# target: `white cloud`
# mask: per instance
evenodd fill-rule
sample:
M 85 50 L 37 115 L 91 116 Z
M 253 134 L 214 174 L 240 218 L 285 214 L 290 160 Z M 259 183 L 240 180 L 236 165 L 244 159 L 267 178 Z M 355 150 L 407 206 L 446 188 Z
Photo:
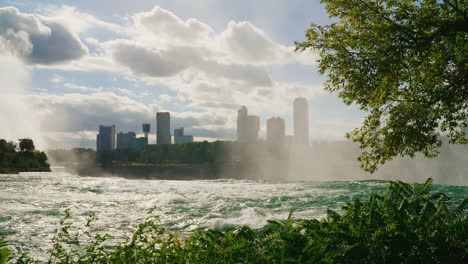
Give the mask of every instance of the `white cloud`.
M 8 52 L 21 58 L 26 62 L 32 64 L 52 64 L 64 62 L 81 58 L 88 53 L 87 47 L 82 43 L 75 33 L 71 32 L 63 25 L 43 17 L 21 13 L 19 10 L 13 7 L 0 8 L 0 46 L 4 52 Z
M 49 80 L 50 82 L 55 83 L 62 83 L 64 81 L 64 77 L 58 74 L 54 74 Z
M 198 19 L 191 18 L 184 21 L 171 12 L 157 6 L 148 12 L 143 12 L 135 14 L 133 18 L 136 25 L 139 29 L 145 30 L 153 34 L 156 38 L 166 40 L 172 43 L 185 43 L 190 42 L 191 44 L 207 39 L 214 33 L 210 26 L 197 20 Z
M 242 61 L 254 63 L 275 61 L 279 57 L 282 50 L 281 46 L 275 43 L 267 37 L 265 33 L 251 24 L 252 23 L 246 21 L 237 23 L 231 20 L 228 25 L 226 30 L 220 36 L 220 40 L 224 48 L 225 48 L 237 59 Z
M 103 87 L 91 87 L 80 85 L 75 84 L 71 83 L 64 83 L 63 86 L 69 89 L 73 90 L 77 90 L 85 92 L 99 92 L 103 90 Z
M 59 22 L 66 27 L 71 31 L 77 34 L 80 34 L 92 29 L 97 28 L 104 29 L 108 31 L 124 35 L 130 35 L 135 34 L 134 30 L 126 25 L 122 26 L 117 24 L 109 23 L 102 20 L 98 19 L 92 15 L 78 11 L 75 7 L 71 6 L 63 5 L 58 6 L 54 5 L 48 5 L 41 9 L 41 17 L 46 17 L 47 19 Z
M 175 75 L 180 72 L 199 61 L 201 57 L 198 50 L 192 49 L 187 47 L 167 50 L 160 50 L 152 49 L 124 40 L 119 41 L 113 41 L 105 44 L 115 61 L 128 68 L 136 74 L 154 77 L 163 77 Z

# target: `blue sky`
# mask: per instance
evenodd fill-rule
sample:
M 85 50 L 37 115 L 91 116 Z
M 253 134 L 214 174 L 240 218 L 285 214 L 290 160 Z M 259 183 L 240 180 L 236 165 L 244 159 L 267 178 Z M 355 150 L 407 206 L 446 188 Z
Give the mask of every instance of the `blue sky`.
M 156 111 L 171 111 L 172 128 L 184 126 L 186 131 L 200 140 L 231 139 L 235 138 L 235 121 L 238 107 L 246 105 L 250 113 L 261 116 L 261 135 L 265 133 L 266 119 L 272 116 L 285 117 L 288 135 L 292 133 L 292 101 L 299 96 L 306 97 L 309 101 L 311 140 L 343 140 L 345 132 L 359 126 L 364 114 L 355 107 L 344 105 L 337 96 L 323 91 L 322 84 L 327 77 L 317 74 L 317 55 L 312 51 L 301 53 L 293 52 L 294 40 L 304 40 L 304 32 L 310 23 L 326 24 L 331 22 L 322 5 L 317 1 L 246 0 L 232 1 L 149 0 L 131 1 L 118 0 L 106 1 L 83 0 L 79 1 L 22 1 L 0 0 L 0 62 L 3 68 L 0 79 L 4 84 L 2 92 L 20 95 L 9 104 L 0 107 L 3 113 L 21 112 L 21 116 L 30 118 L 39 127 L 24 134 L 34 138 L 32 131 L 41 131 L 41 138 L 48 147 L 94 146 L 95 135 L 99 124 L 116 124 L 117 131 L 141 133 L 141 123 L 150 121 L 154 132 Z M 12 137 L 22 124 L 12 121 L 13 116 L 0 113 L 0 117 L 11 124 L 0 132 L 0 137 Z M 13 70 L 25 73 L 16 79 Z

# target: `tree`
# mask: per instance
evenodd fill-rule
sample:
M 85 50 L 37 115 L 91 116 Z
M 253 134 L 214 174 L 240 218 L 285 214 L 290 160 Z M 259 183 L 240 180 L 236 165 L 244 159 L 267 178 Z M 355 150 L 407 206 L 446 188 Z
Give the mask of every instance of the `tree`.
M 19 145 L 21 153 L 22 152 L 33 152 L 35 149 L 34 143 L 32 139 L 26 138 L 22 139 L 20 139 Z
M 347 105 L 354 103 L 369 114 L 361 127 L 347 134 L 347 137 L 360 144 L 362 151 L 359 161 L 365 170 L 374 172 L 379 164 L 382 164 L 396 156 L 407 156 L 414 157 L 416 153 L 422 153 L 427 157 L 436 157 L 443 137 L 447 136 L 449 143 L 467 144 L 468 112 L 468 4 L 466 0 L 447 0 L 443 1 L 427 0 L 322 0 L 334 23 L 323 26 L 313 24 L 306 31 L 306 42 L 296 42 L 296 50 L 303 51 L 310 49 L 319 51 L 319 72 L 328 76 L 325 86 L 326 90 L 337 93 Z
M 15 152 L 16 148 L 16 144 L 10 141 L 10 142 L 5 141 L 7 140 L 1 139 L 0 140 L 0 153 L 2 152 L 6 152 L 11 153 Z

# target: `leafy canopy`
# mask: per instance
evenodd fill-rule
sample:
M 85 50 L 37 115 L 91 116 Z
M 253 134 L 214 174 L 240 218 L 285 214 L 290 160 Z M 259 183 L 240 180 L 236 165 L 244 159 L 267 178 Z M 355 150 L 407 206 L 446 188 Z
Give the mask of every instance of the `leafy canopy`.
M 20 139 L 19 146 L 21 152 L 34 152 L 35 148 L 33 140 L 28 138 L 23 138 L 25 139 Z
M 321 74 L 327 74 L 328 78 L 325 84 L 325 89 L 338 94 L 346 104 L 355 103 L 368 114 L 361 127 L 347 134 L 353 141 L 358 142 L 363 150 L 358 160 L 366 171 L 374 172 L 378 166 L 398 155 L 412 157 L 419 152 L 428 157 L 435 157 L 442 142 L 443 136 L 447 136 L 450 143 L 467 144 L 468 112 L 468 2 L 464 0 L 448 0 L 444 1 L 428 0 L 322 0 L 332 20 L 337 22 L 324 26 L 312 24 L 306 32 L 306 42 L 296 42 L 296 49 L 302 51 L 309 49 L 316 50 L 320 53 L 319 70 Z

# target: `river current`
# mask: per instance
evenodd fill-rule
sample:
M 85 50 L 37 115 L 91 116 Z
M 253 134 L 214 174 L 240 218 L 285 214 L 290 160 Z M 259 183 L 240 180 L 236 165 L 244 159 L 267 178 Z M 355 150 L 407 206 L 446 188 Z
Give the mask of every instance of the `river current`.
M 327 208 L 339 210 L 343 204 L 356 197 L 366 199 L 371 192 L 382 193 L 389 183 L 385 181 L 296 182 L 278 182 L 235 180 L 206 180 L 184 181 L 156 180 L 136 180 L 107 177 L 83 177 L 63 172 L 50 173 L 22 173 L 18 175 L 0 175 L 0 235 L 6 236 L 14 248 L 16 252 L 31 251 L 32 256 L 40 257 L 44 255 L 65 208 L 69 208 L 77 224 L 84 224 L 86 216 L 93 212 L 97 215 L 98 219 L 95 224 L 97 231 L 111 234 L 117 237 L 122 237 L 147 216 L 149 209 L 156 208 L 153 213 L 161 216 L 161 224 L 170 229 L 179 232 L 189 232 L 201 226 L 220 229 L 235 225 L 248 225 L 252 227 L 262 227 L 268 219 L 285 219 L 292 209 L 296 218 L 323 218 Z M 436 185 L 433 190 L 444 192 L 454 200 L 461 200 L 468 195 L 468 186 L 456 186 Z

